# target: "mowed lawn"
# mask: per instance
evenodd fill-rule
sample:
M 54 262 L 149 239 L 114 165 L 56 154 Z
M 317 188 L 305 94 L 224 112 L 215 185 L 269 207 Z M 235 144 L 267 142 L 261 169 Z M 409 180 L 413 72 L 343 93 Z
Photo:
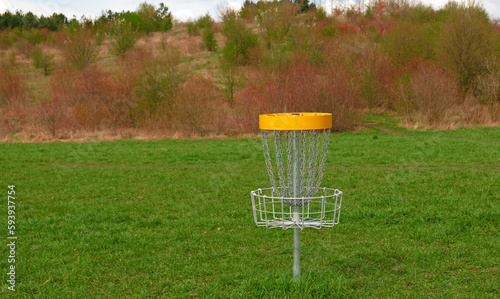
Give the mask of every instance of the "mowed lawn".
M 0 181 L 1 185 L 0 224 L 4 246 L 0 248 L 1 298 L 191 298 L 262 298 L 500 298 L 500 128 L 488 128 L 417 132 L 400 129 L 389 133 L 372 128 L 360 132 L 332 134 L 328 159 L 322 186 L 341 189 L 344 195 L 339 226 L 319 230 L 307 229 L 302 232 L 302 280 L 297 284 L 292 281 L 292 230 L 268 230 L 254 225 L 249 191 L 269 186 L 260 139 L 129 141 L 85 143 L 0 144 Z M 8 255 L 7 238 L 7 191 L 10 184 L 16 185 L 16 292 L 7 290 Z

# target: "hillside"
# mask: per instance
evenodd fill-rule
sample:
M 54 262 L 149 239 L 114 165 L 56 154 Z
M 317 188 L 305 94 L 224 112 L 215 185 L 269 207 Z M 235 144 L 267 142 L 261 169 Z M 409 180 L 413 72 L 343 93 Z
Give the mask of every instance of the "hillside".
M 130 12 L 119 14 L 105 23 L 91 22 L 83 24 L 67 22 L 53 31 L 46 29 L 3 29 L 0 33 L 0 139 L 4 141 L 33 141 L 138 138 L 143 139 L 215 136 L 233 136 L 257 133 L 257 114 L 284 111 L 318 111 L 334 113 L 334 131 L 355 130 L 374 119 L 387 121 L 408 128 L 435 128 L 446 129 L 471 126 L 497 126 L 500 122 L 500 35 L 497 24 L 490 19 L 482 7 L 451 2 L 439 11 L 421 4 L 409 5 L 402 1 L 378 1 L 367 7 L 347 6 L 330 13 L 314 8 L 306 10 L 289 2 L 247 2 L 240 12 L 222 11 L 220 23 L 207 16 L 185 23 L 171 23 L 167 27 L 165 8 L 156 28 L 163 31 L 151 31 Z

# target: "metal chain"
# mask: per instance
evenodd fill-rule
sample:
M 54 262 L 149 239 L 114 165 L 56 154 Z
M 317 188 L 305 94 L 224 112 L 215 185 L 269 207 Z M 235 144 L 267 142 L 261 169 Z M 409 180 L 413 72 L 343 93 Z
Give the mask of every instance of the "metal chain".
M 280 196 L 284 197 L 285 195 L 286 197 L 286 182 L 284 172 L 283 150 L 282 144 L 281 131 L 276 131 L 275 129 L 274 134 L 275 140 L 276 156 L 276 160 L 281 191 Z
M 293 173 L 292 166 L 293 168 L 292 159 L 292 150 L 293 146 L 291 137 L 292 131 L 287 131 L 286 133 L 287 147 L 287 168 L 288 188 L 288 196 L 292 198 L 293 180 Z
M 293 194 L 293 148 L 295 144 L 292 137 L 293 131 L 281 131 L 275 130 L 274 134 L 276 165 L 278 170 L 279 185 L 277 184 L 274 172 L 268 140 L 268 130 L 261 130 L 261 135 L 267 171 L 275 194 L 280 197 L 313 197 L 319 189 L 323 176 L 326 163 L 329 143 L 330 130 L 317 131 L 313 130 L 297 132 L 298 144 L 299 149 L 298 160 L 300 172 L 299 179 L 300 192 L 298 196 Z M 285 202 L 286 205 L 294 206 L 296 202 Z M 286 161 L 283 155 L 284 147 L 286 147 Z
M 309 135 L 309 150 L 307 178 L 307 188 L 306 197 L 310 196 L 312 192 L 312 187 L 314 183 L 314 179 L 316 175 L 316 130 L 312 130 Z
M 273 192 L 280 194 L 279 193 L 276 183 L 271 160 L 269 147 L 268 142 L 268 134 L 267 130 L 261 130 L 261 135 L 266 166 L 269 178 L 271 182 L 273 188 Z
M 303 130 L 301 132 L 301 144 L 300 155 L 299 155 L 301 160 L 300 173 L 300 184 L 299 182 L 300 189 L 300 193 L 301 197 L 305 196 L 304 189 L 306 182 L 306 160 L 307 146 L 306 148 L 307 142 L 307 131 Z
M 330 130 L 326 128 L 323 132 L 323 140 L 321 156 L 321 161 L 318 167 L 318 176 L 313 190 L 312 195 L 315 195 L 318 190 L 322 180 L 326 163 L 328 150 L 329 142 Z

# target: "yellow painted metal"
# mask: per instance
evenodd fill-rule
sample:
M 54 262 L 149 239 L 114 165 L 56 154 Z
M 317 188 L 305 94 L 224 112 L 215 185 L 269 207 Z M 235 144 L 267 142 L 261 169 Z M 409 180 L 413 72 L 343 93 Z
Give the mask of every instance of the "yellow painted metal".
M 332 127 L 332 113 L 273 113 L 271 114 L 263 114 L 259 115 L 259 128 L 263 130 L 312 130 L 327 129 Z

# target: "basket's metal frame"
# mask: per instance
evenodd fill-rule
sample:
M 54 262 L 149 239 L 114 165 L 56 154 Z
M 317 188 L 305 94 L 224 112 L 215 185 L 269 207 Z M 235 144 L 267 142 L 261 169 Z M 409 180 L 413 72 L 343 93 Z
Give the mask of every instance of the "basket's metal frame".
M 292 198 L 280 197 L 273 192 L 273 188 L 268 188 L 251 191 L 254 219 L 257 226 L 269 228 L 281 228 L 284 230 L 291 228 L 302 230 L 305 228 L 311 228 L 320 229 L 324 227 L 332 227 L 339 222 L 343 193 L 337 189 L 322 187 L 319 196 L 305 198 Z M 294 200 L 304 202 L 303 206 L 289 206 L 287 203 Z
M 280 227 L 284 229 L 293 228 L 293 274 L 296 281 L 300 278 L 300 231 L 307 227 L 318 229 L 325 227 L 332 227 L 339 222 L 340 212 L 343 193 L 338 190 L 324 187 L 320 189 L 320 185 L 325 167 L 330 133 L 329 129 L 321 130 L 290 130 L 286 131 L 274 130 L 275 153 L 279 184 L 277 184 L 274 174 L 266 129 L 261 131 L 265 161 L 272 187 L 251 192 L 254 219 L 257 226 L 263 226 L 269 228 L 276 228 Z M 283 153 L 283 141 L 281 137 L 285 137 L 286 161 Z M 323 195 L 317 196 L 318 190 L 323 190 Z M 317 132 L 322 132 L 322 139 Z M 285 176 L 285 163 L 287 166 Z

